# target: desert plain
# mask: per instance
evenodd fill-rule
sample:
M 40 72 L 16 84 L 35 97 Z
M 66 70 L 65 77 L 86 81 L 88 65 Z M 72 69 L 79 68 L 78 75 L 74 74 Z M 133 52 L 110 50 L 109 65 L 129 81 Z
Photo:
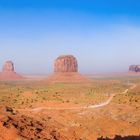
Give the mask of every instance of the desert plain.
M 131 72 L 123 74 L 101 76 L 97 75 L 83 75 L 78 72 L 78 64 L 76 58 L 71 55 L 64 55 L 57 58 L 54 65 L 54 72 L 48 76 L 22 76 L 16 73 L 14 67 L 14 63 L 11 61 L 6 61 L 3 67 L 3 70 L 0 74 L 0 140 L 71 140 L 86 140 L 119 139 L 118 136 L 120 137 L 139 136 L 140 132 L 140 77 L 139 73 Z
M 49 83 L 48 81 L 40 80 L 41 79 L 45 79 L 45 77 L 38 78 L 34 77 L 16 81 L 1 81 L 0 84 L 0 140 L 39 140 L 37 139 L 46 140 L 95 140 L 101 138 L 100 137 L 113 139 L 115 135 L 126 136 L 138 136 L 140 133 L 140 77 L 136 75 L 124 76 L 123 75 L 118 77 L 99 77 L 89 76 L 90 82 L 82 83 L 62 83 Z

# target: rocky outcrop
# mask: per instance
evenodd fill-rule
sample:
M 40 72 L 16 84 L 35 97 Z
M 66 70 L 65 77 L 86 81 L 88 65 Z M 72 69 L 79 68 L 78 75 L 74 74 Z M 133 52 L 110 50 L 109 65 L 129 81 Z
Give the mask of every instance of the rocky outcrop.
M 75 57 L 71 55 L 62 55 L 64 56 L 59 56 L 55 61 L 54 68 L 54 72 L 63 72 L 61 73 L 66 72 L 78 72 L 78 65 L 77 61 Z
M 6 61 L 4 65 L 3 66 L 2 72 L 0 74 L 0 80 L 19 80 L 23 79 L 23 77 L 15 72 L 14 67 L 14 63 L 11 61 Z
M 132 72 L 140 72 L 140 65 L 132 65 L 129 67 L 129 71 Z
M 96 139 L 99 140 L 140 140 L 140 136 L 123 136 L 125 137 L 117 135 L 112 139 L 113 138 L 107 138 L 109 137 L 103 138 L 103 137 Z
M 35 115 L 31 113 L 27 112 L 18 111 L 15 110 L 10 107 L 8 107 L 8 112 L 6 108 L 7 113 L 6 111 L 5 113 L 5 117 L 0 120 L 0 123 L 4 129 L 9 130 L 9 128 L 15 129 L 17 133 L 21 138 L 29 140 L 76 140 L 76 139 L 78 140 L 78 137 L 75 136 L 75 132 L 69 128 L 66 130 L 63 125 L 61 125 L 58 121 L 47 115 L 41 114 Z M 5 135 L 0 133 L 0 139 L 2 135 L 3 136 L 1 140 L 14 140 L 17 138 L 9 139 L 5 139 L 6 137 Z M 12 113 L 15 112 L 14 114 Z M 1 126 L 0 129 L 1 131 Z M 26 112 L 26 114 L 24 113 Z
M 78 63 L 76 58 L 72 55 L 63 55 L 61 56 L 60 56 L 55 60 L 54 65 L 54 73 L 48 77 L 45 81 L 49 82 L 50 83 L 74 83 L 89 82 L 89 80 L 84 76 L 78 73 Z
M 8 71 L 14 72 L 14 65 L 12 61 L 6 61 L 4 65 L 3 66 L 3 72 L 10 72 Z

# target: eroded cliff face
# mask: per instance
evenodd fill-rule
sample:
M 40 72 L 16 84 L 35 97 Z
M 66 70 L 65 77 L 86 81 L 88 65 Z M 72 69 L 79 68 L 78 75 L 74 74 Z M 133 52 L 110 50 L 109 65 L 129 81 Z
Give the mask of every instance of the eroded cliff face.
M 129 67 L 129 71 L 134 72 L 140 72 L 140 65 L 132 65 Z
M 64 56 L 60 56 L 55 60 L 54 67 L 54 72 L 58 73 L 61 72 L 59 73 L 72 72 L 78 72 L 78 64 L 77 60 L 74 56 L 70 55 L 62 55 Z
M 3 66 L 3 72 L 11 71 L 14 72 L 14 65 L 12 61 L 6 61 L 4 65 Z

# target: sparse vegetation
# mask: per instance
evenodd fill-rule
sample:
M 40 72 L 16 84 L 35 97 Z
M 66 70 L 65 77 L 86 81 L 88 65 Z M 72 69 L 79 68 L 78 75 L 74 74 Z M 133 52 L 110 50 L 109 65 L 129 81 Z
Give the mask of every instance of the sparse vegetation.
M 60 122 L 55 124 L 55 126 L 62 135 L 65 134 L 65 137 L 69 137 L 72 140 L 75 138 L 87 139 L 88 140 L 97 138 L 102 136 L 111 138 L 117 134 L 122 135 L 127 134 L 138 135 L 140 127 L 140 120 L 139 122 L 140 114 L 140 80 L 137 78 L 131 78 L 128 77 L 126 78 L 97 79 L 91 83 L 73 84 L 63 84 L 65 83 L 49 85 L 40 82 L 34 81 L 30 82 L 26 81 L 18 82 L 0 82 L 0 103 L 1 111 L 4 106 L 7 107 L 7 106 L 15 110 L 18 110 L 18 114 L 19 118 L 14 115 L 15 121 L 9 125 L 16 125 L 16 129 L 21 126 L 18 120 L 22 120 L 26 115 L 33 120 L 39 119 L 37 123 L 41 125 L 44 123 L 43 119 L 47 119 L 48 124 L 52 124 L 52 122 Z M 112 94 L 116 94 L 110 104 L 102 108 L 97 109 L 93 109 L 85 110 L 87 109 L 73 110 L 42 110 L 42 112 L 31 113 L 27 109 L 33 109 L 39 107 L 61 107 L 59 108 L 68 107 L 85 106 L 102 103 L 106 101 Z M 36 132 L 40 131 L 40 128 L 35 129 L 36 124 L 30 124 L 30 126 L 25 126 L 24 135 L 20 129 L 18 129 L 18 133 L 22 136 L 26 137 L 26 134 L 31 133 L 33 138 L 40 137 Z M 124 94 L 121 94 L 128 88 L 131 86 L 127 84 L 128 79 L 130 83 L 136 83 L 137 87 L 131 90 Z M 69 135 L 69 130 L 71 133 L 72 138 Z M 22 109 L 24 110 L 22 113 Z

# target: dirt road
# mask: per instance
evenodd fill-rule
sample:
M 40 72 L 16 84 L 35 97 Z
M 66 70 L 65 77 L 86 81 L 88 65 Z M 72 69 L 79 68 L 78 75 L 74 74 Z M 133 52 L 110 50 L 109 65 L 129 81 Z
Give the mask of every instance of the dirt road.
M 111 102 L 115 95 L 116 97 L 117 94 L 112 94 L 107 101 L 104 102 L 99 104 L 91 105 L 83 107 L 75 107 L 67 108 L 53 107 L 40 107 L 29 110 L 32 112 L 40 112 L 44 110 L 73 110 L 88 109 L 92 109 L 99 108 L 103 107 L 107 105 Z M 129 86 L 130 84 L 130 88 L 129 89 L 125 89 L 125 91 L 121 93 L 118 94 L 125 94 L 128 92 L 128 91 L 133 89 L 136 88 L 137 85 L 135 84 L 130 83 Z

